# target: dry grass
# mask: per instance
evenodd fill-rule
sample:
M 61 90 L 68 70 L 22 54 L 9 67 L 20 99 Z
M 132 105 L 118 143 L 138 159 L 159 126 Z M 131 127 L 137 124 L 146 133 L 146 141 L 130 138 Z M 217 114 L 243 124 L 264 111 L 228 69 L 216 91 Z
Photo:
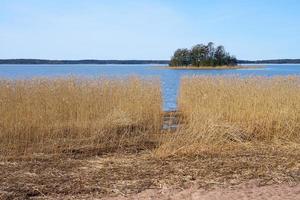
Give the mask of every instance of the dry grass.
M 119 79 L 98 78 L 92 79 L 70 77 L 68 78 L 38 79 L 26 80 L 0 80 L 0 154 L 3 156 L 14 155 L 21 155 L 33 153 L 58 153 L 62 151 L 71 151 L 83 148 L 118 148 L 130 145 L 143 145 L 149 134 L 160 130 L 162 121 L 161 106 L 161 94 L 159 81 L 155 79 L 144 80 L 134 77 Z
M 161 93 L 159 83 L 156 79 L 144 80 L 134 77 L 126 79 L 80 79 L 76 78 L 60 79 L 43 79 L 16 81 L 8 80 L 0 80 L 0 155 L 5 158 L 0 163 L 0 199 L 89 199 L 134 194 L 150 189 L 174 188 L 178 190 L 192 187 L 208 189 L 215 187 L 228 187 L 255 180 L 258 185 L 264 185 L 286 183 L 296 185 L 300 183 L 300 87 L 300 77 L 250 78 L 197 76 L 183 79 L 178 100 L 180 112 L 164 113 L 173 123 L 179 123 L 179 129 L 162 130 Z
M 288 152 L 274 150 L 272 151 L 266 150 L 265 147 L 259 146 L 256 150 L 255 157 L 252 151 L 234 155 L 226 156 L 219 154 L 212 155 L 203 153 L 200 155 L 188 157 L 170 157 L 163 159 L 157 159 L 150 157 L 148 153 L 130 154 L 123 153 L 111 154 L 107 154 L 96 157 L 74 159 L 67 156 L 58 158 L 51 156 L 41 156 L 16 162 L 0 162 L 0 199 L 6 200 L 13 199 L 97 199 L 109 196 L 125 196 L 129 194 L 135 194 L 148 189 L 159 189 L 168 188 L 180 190 L 192 187 L 204 189 L 211 189 L 215 187 L 229 187 L 250 181 L 254 181 L 258 186 L 286 183 L 292 186 L 298 184 L 300 180 L 299 168 L 292 167 L 295 162 L 300 161 L 299 153 L 295 152 L 286 153 Z
M 275 77 L 271 78 L 255 77 L 246 78 L 221 76 L 217 77 L 205 76 L 196 76 L 194 77 L 186 77 L 182 79 L 179 98 L 178 99 L 179 109 L 183 115 L 185 123 L 177 133 L 165 139 L 161 146 L 156 150 L 156 155 L 163 156 L 185 154 L 196 154 L 205 152 L 218 153 L 230 153 L 252 149 L 261 144 L 269 145 L 275 148 L 285 148 L 289 151 L 300 151 L 300 77 Z

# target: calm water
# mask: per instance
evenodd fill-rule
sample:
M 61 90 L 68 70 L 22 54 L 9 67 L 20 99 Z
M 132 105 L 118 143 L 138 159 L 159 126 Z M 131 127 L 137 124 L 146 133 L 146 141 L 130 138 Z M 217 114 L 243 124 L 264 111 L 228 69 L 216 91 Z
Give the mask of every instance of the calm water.
M 41 76 L 47 77 L 56 76 L 65 76 L 69 75 L 82 76 L 120 76 L 139 75 L 144 77 L 153 76 L 157 76 L 161 79 L 164 98 L 164 110 L 171 110 L 176 109 L 176 98 L 181 77 L 187 75 L 198 75 L 202 74 L 211 75 L 232 75 L 230 74 L 246 76 L 257 75 L 264 76 L 287 75 L 300 75 L 300 65 L 292 65 L 284 64 L 282 65 L 264 65 L 266 68 L 250 69 L 215 70 L 173 70 L 164 68 L 156 67 L 152 65 L 0 65 L 0 78 L 20 79 Z

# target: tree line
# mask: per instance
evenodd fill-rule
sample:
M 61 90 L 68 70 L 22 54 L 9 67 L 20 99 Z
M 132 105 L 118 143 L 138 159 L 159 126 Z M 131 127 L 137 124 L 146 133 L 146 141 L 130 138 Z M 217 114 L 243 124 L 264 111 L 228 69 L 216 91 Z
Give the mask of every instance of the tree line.
M 0 59 L 0 64 L 47 64 L 51 65 L 58 64 L 169 64 L 169 60 L 53 60 L 35 59 Z
M 223 66 L 227 65 L 228 66 L 232 66 L 237 65 L 237 59 L 233 56 L 228 53 L 222 45 L 216 47 L 215 48 L 214 43 L 210 42 L 207 45 L 203 44 L 198 44 L 194 46 L 190 49 L 185 48 L 181 49 L 177 49 L 174 53 L 172 57 L 169 65 L 172 66 Z
M 249 60 L 239 60 L 238 62 L 242 64 L 300 64 L 300 59 L 273 59 L 271 60 L 257 60 L 253 61 Z

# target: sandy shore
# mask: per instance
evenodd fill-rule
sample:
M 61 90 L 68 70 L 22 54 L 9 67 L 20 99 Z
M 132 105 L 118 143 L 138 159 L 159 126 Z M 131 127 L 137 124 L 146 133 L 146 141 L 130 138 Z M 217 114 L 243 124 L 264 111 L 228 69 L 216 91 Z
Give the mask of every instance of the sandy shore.
M 112 198 L 104 198 L 107 200 L 127 200 L 131 199 L 136 200 L 155 200 L 153 199 L 170 200 L 172 199 L 177 200 L 187 199 L 196 200 L 202 199 L 209 200 L 220 200 L 218 199 L 227 200 L 248 200 L 252 199 L 259 200 L 293 200 L 300 199 L 300 185 L 291 186 L 286 184 L 278 185 L 273 185 L 263 186 L 259 187 L 256 183 L 250 181 L 250 183 L 238 185 L 238 186 L 227 188 L 215 188 L 211 190 L 206 190 L 194 188 L 191 188 L 183 190 L 166 189 L 156 190 L 147 190 L 135 195 L 127 196 L 120 196 Z

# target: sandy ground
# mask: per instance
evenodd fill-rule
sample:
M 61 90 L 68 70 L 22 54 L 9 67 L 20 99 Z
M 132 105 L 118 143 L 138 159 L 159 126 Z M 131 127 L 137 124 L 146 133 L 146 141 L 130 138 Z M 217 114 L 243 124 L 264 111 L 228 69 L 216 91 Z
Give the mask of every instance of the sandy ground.
M 300 199 L 300 165 L 298 152 L 278 152 L 274 150 L 265 152 L 260 150 L 231 155 L 219 154 L 215 155 L 205 154 L 192 157 L 173 157 L 161 159 L 153 158 L 147 151 L 138 153 L 128 152 L 105 153 L 100 150 L 93 152 L 87 151 L 88 155 L 75 151 L 71 154 L 61 155 L 35 155 L 35 157 L 15 160 L 0 161 L 0 199 L 6 200 L 17 199 L 52 199 L 104 199 L 108 200 L 147 199 L 226 199 Z M 98 155 L 88 156 L 93 153 Z
M 288 184 L 264 186 L 260 187 L 256 185 L 258 184 L 253 183 L 245 184 L 229 188 L 217 188 L 207 191 L 206 190 L 193 188 L 182 190 L 163 189 L 159 190 L 147 190 L 140 193 L 136 195 L 126 196 L 120 196 L 112 198 L 104 198 L 107 200 L 123 200 L 134 199 L 148 200 L 157 199 L 168 200 L 172 199 L 177 200 L 185 199 L 198 200 L 220 200 L 218 199 L 227 200 L 249 200 L 247 199 L 264 200 L 266 199 L 271 200 L 296 200 L 300 199 L 300 185 L 292 186 L 286 185 Z

